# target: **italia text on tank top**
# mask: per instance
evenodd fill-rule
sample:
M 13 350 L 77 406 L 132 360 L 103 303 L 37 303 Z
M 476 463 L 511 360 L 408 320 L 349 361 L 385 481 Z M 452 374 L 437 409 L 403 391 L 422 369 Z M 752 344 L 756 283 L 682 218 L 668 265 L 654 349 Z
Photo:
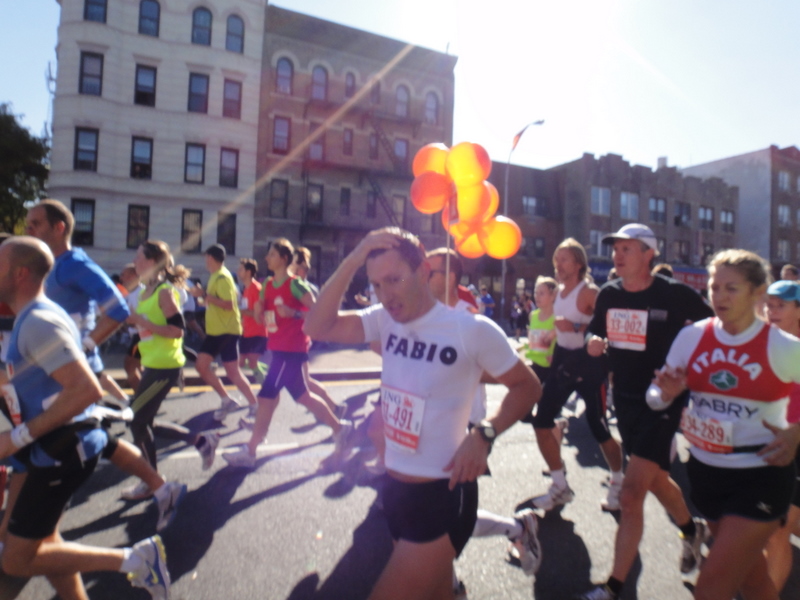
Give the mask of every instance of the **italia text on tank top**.
M 564 299 L 562 296 L 563 285 L 559 285 L 559 287 L 554 304 L 554 315 L 557 317 L 562 317 L 574 323 L 588 324 L 591 320 L 592 315 L 588 315 L 581 312 L 577 306 L 577 300 L 581 291 L 586 285 L 586 281 L 582 280 Z M 568 331 L 567 332 L 556 329 L 557 343 L 560 347 L 567 349 L 575 349 L 583 347 L 585 334 L 581 332 Z

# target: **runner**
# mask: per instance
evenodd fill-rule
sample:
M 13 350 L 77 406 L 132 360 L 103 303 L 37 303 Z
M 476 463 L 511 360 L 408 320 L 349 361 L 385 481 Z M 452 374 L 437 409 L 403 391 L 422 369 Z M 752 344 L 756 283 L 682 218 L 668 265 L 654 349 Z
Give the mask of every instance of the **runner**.
M 256 320 L 255 309 L 260 296 L 262 287 L 256 278 L 258 267 L 257 260 L 250 258 L 245 258 L 240 260 L 237 276 L 243 288 L 240 310 L 243 334 L 239 341 L 240 368 L 248 366 L 251 370 L 254 379 L 258 384 L 263 384 L 265 375 L 261 361 L 267 348 L 267 333 L 266 326 Z
M 205 251 L 206 268 L 211 275 L 205 290 L 196 286 L 190 290 L 193 296 L 203 298 L 207 307 L 205 319 L 206 335 L 197 356 L 196 369 L 207 385 L 211 386 L 220 397 L 221 405 L 213 414 L 215 421 L 223 421 L 227 415 L 241 407 L 227 392 L 212 366 L 215 356 L 219 355 L 228 378 L 249 403 L 250 416 L 255 415 L 256 399 L 248 381 L 239 367 L 239 352 L 238 345 L 242 330 L 236 286 L 230 272 L 224 265 L 226 254 L 225 248 L 219 244 L 214 244 Z
M 709 521 L 714 540 L 695 587 L 695 598 L 728 600 L 739 593 L 745 598 L 776 600 L 780 597 L 768 572 L 763 549 L 770 536 L 776 532 L 790 507 L 796 478 L 794 461 L 800 439 L 800 424 L 787 427 L 786 412 L 792 385 L 800 382 L 800 340 L 756 318 L 756 308 L 763 300 L 769 278 L 769 265 L 751 251 L 735 249 L 718 252 L 709 263 L 709 297 L 716 316 L 683 329 L 674 342 L 662 369 L 647 394 L 652 406 L 669 409 L 672 401 L 688 387 L 691 399 L 680 426 L 691 447 L 687 466 L 693 502 Z
M 538 381 L 509 345 L 504 333 L 490 320 L 437 304 L 428 286 L 431 271 L 417 238 L 395 227 L 370 232 L 337 269 L 306 318 L 305 330 L 315 339 L 344 343 L 382 342 L 383 360 L 381 399 L 387 444 L 386 462 L 389 478 L 384 493 L 384 506 L 395 547 L 369 598 L 373 599 L 452 597 L 452 561 L 460 554 L 474 529 L 478 500 L 476 478 L 486 471 L 488 451 L 494 439 L 528 412 L 540 394 Z M 475 391 L 484 371 L 510 389 L 496 414 L 466 432 Z M 381 304 L 359 311 L 338 312 L 340 301 L 357 271 L 364 264 Z
M 143 540 L 131 548 L 116 549 L 95 547 L 64 541 L 58 530 L 59 519 L 71 496 L 92 473 L 109 440 L 105 432 L 91 416 L 92 404 L 102 397 L 102 391 L 88 364 L 81 346 L 80 331 L 64 310 L 44 295 L 44 281 L 54 263 L 54 256 L 43 242 L 27 236 L 19 236 L 0 246 L 0 301 L 7 302 L 17 315 L 8 353 L 7 378 L 3 383 L 3 391 L 14 429 L 0 434 L 0 459 L 14 454 L 27 465 L 28 471 L 11 511 L 2 566 L 5 573 L 18 577 L 46 576 L 61 598 L 89 599 L 79 573 L 91 571 L 116 571 L 127 573 L 132 584 L 146 589 L 153 598 L 164 599 L 168 597 L 170 581 L 163 544 L 158 536 Z
M 680 421 L 682 402 L 678 400 L 666 413 L 652 411 L 644 399 L 654 371 L 662 366 L 670 345 L 685 323 L 709 317 L 712 312 L 699 294 L 684 284 L 650 273 L 657 252 L 657 241 L 651 229 L 643 224 L 628 224 L 615 233 L 605 237 L 602 243 L 613 244 L 613 261 L 618 278 L 604 286 L 597 297 L 593 319 L 589 325 L 587 349 L 591 356 L 601 356 L 607 350 L 611 370 L 614 375 L 614 398 L 619 430 L 625 451 L 629 458 L 620 496 L 621 514 L 616 535 L 613 570 L 608 581 L 581 595 L 582 600 L 617 599 L 638 552 L 644 526 L 644 504 L 647 493 L 652 492 L 667 511 L 680 530 L 683 542 L 680 571 L 689 574 L 699 563 L 702 544 L 707 540 L 707 527 L 703 521 L 692 519 L 680 489 L 669 474 L 671 464 L 670 449 Z
M 261 299 L 256 309 L 256 314 L 264 317 L 269 334 L 268 345 L 271 352 L 271 361 L 266 380 L 258 394 L 259 402 L 252 434 L 248 444 L 236 453 L 223 455 L 224 459 L 232 466 L 254 469 L 258 445 L 265 439 L 279 400 L 280 391 L 285 387 L 294 400 L 309 410 L 317 420 L 332 428 L 335 445 L 334 457 L 339 455 L 354 425 L 349 421 L 337 419 L 324 401 L 309 390 L 304 376 L 303 363 L 307 363 L 310 340 L 302 331 L 303 317 L 316 300 L 303 281 L 289 273 L 294 250 L 290 242 L 284 238 L 280 238 L 272 243 L 266 257 L 267 268 L 275 274 L 263 284 Z
M 543 383 L 543 395 L 532 420 L 539 448 L 549 468 L 552 483 L 547 493 L 533 499 L 533 506 L 549 511 L 574 500 L 574 493 L 568 484 L 561 455 L 561 430 L 555 421 L 571 394 L 577 392 L 585 401 L 587 422 L 611 471 L 607 497 L 601 505 L 603 510 L 612 511 L 619 510 L 619 495 L 622 483 L 622 453 L 619 443 L 612 437 L 608 427 L 604 397 L 604 388 L 608 371 L 606 358 L 589 356 L 584 347 L 584 336 L 593 312 L 598 291 L 589 275 L 588 258 L 582 245 L 573 238 L 568 238 L 557 247 L 553 256 L 553 262 L 559 284 L 554 303 L 556 345 L 547 378 Z

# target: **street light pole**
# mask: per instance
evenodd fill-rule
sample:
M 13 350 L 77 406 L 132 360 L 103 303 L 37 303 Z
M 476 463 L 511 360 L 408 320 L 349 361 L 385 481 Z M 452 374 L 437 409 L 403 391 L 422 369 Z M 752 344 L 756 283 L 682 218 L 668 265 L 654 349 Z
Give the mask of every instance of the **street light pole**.
M 528 124 L 514 137 L 506 165 L 503 199 L 503 212 L 504 216 L 508 217 L 508 198 L 509 176 L 510 163 L 511 157 L 522 136 L 529 127 L 533 125 L 540 125 L 544 124 L 544 120 L 538 120 Z M 502 263 L 501 280 L 501 299 L 500 314 L 501 318 L 505 318 L 506 291 L 507 259 L 503 259 Z

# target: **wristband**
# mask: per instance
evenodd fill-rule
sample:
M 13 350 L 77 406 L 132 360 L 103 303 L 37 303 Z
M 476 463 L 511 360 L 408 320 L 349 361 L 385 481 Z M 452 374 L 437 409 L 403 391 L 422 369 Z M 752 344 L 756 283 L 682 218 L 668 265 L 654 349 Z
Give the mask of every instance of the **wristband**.
M 82 339 L 82 344 L 83 350 L 87 353 L 92 352 L 96 348 L 97 344 L 90 336 L 87 336 Z
M 10 435 L 12 444 L 18 449 L 33 443 L 34 439 L 30 433 L 27 424 L 23 423 L 11 429 Z

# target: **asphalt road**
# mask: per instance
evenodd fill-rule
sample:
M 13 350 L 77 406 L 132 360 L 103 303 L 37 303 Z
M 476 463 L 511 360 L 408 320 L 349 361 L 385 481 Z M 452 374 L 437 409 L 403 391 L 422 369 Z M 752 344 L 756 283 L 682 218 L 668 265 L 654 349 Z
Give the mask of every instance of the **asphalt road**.
M 345 402 L 358 425 L 349 456 L 336 468 L 321 471 L 320 464 L 333 449 L 329 428 L 315 425 L 312 416 L 285 396 L 279 408 L 267 444 L 260 449 L 257 469 L 252 472 L 229 468 L 219 455 L 249 436 L 236 426 L 244 411 L 227 417 L 217 459 L 210 472 L 201 471 L 198 453 L 180 441 L 160 438 L 160 469 L 166 477 L 187 483 L 189 490 L 172 525 L 163 534 L 173 580 L 172 599 L 360 600 L 366 597 L 392 549 L 388 530 L 376 500 L 382 479 L 369 479 L 362 464 L 373 455 L 363 421 L 377 392 L 377 381 L 329 383 L 328 388 L 337 402 Z M 613 556 L 614 517 L 599 510 L 607 473 L 583 419 L 572 418 L 563 450 L 569 481 L 577 495 L 573 503 L 539 521 L 544 563 L 534 580 L 506 559 L 507 542 L 500 538 L 472 539 L 456 565 L 472 599 L 564 599 L 607 577 Z M 133 482 L 108 464 L 101 464 L 92 479 L 78 492 L 60 527 L 66 539 L 104 546 L 125 546 L 154 533 L 156 510 L 149 502 L 129 503 L 118 500 L 120 489 Z M 489 460 L 493 476 L 480 479 L 481 508 L 507 515 L 546 489 L 550 481 L 541 475 L 543 464 L 530 426 L 518 424 L 499 439 Z M 690 583 L 682 581 L 678 568 L 680 540 L 660 505 L 652 498 L 646 503 L 646 528 L 639 560 L 628 582 L 624 599 L 691 599 Z M 160 418 L 181 422 L 195 430 L 215 427 L 211 415 L 218 402 L 212 393 L 199 389 L 170 395 Z M 132 589 L 120 573 L 85 574 L 91 599 L 148 598 L 146 591 Z M 52 589 L 42 577 L 25 582 L 0 576 L 0 598 L 40 600 L 54 598 Z M 795 547 L 795 568 L 782 600 L 800 599 L 800 548 Z M 489 408 L 500 400 L 503 387 L 489 386 Z M 684 483 L 683 465 L 676 465 L 675 476 Z

